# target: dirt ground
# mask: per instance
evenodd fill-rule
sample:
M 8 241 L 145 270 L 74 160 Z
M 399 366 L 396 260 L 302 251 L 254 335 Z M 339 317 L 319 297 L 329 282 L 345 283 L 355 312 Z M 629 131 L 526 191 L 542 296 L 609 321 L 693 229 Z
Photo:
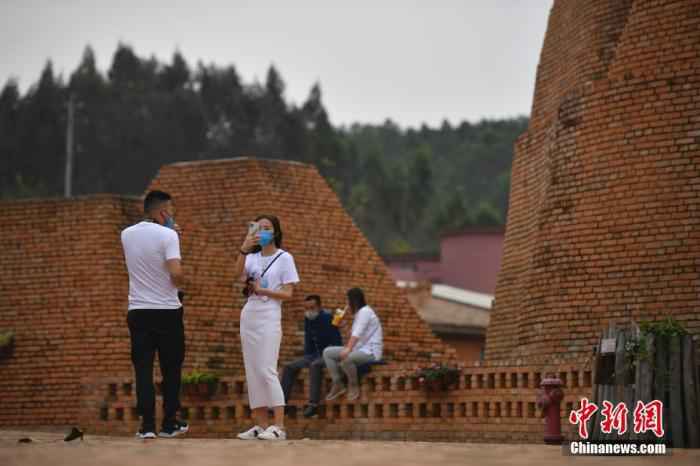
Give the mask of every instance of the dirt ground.
M 613 464 L 618 465 L 700 465 L 700 450 L 674 450 L 669 457 L 575 457 L 563 456 L 561 447 L 531 444 L 527 445 L 506 444 L 344 441 L 295 440 L 281 442 L 245 441 L 226 439 L 197 439 L 184 437 L 145 441 L 127 437 L 86 436 L 84 441 L 63 442 L 64 433 L 57 431 L 38 431 L 0 430 L 0 465 L 7 466 L 97 466 L 126 465 L 171 466 L 188 465 L 225 466 L 319 465 L 336 466 L 359 465 L 363 466 L 466 465 L 536 465 L 541 466 L 566 464 L 585 465 Z M 31 438 L 31 443 L 17 443 L 20 438 Z

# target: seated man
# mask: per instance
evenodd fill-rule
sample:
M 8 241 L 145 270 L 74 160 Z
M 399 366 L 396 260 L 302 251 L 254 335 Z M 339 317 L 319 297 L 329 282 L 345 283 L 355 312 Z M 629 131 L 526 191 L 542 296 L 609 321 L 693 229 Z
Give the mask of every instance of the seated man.
M 324 366 L 323 351 L 330 346 L 342 345 L 342 339 L 338 328 L 332 324 L 332 315 L 321 307 L 321 298 L 317 295 L 310 295 L 305 298 L 305 310 L 304 329 L 305 333 L 303 357 L 286 365 L 283 372 L 281 384 L 284 394 L 286 404 L 289 400 L 291 391 L 299 370 L 306 367 L 310 367 L 310 395 L 309 404 L 303 413 L 306 418 L 316 416 L 319 403 L 322 377 L 322 370 Z
M 366 304 L 364 295 L 361 289 L 353 288 L 347 292 L 348 304 L 354 315 L 350 339 L 345 347 L 337 346 L 327 348 L 323 353 L 325 362 L 333 381 L 333 385 L 326 399 L 329 401 L 337 398 L 347 391 L 347 399 L 351 401 L 356 399 L 360 396 L 357 370 L 357 366 L 372 362 L 381 361 L 383 346 L 382 328 L 379 319 L 373 309 Z M 341 367 L 348 380 L 348 389 L 344 385 L 340 369 Z

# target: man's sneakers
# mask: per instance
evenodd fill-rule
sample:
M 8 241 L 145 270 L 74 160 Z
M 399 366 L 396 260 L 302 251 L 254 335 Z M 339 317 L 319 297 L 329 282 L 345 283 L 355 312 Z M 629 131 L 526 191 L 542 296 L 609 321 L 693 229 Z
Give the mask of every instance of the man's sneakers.
M 176 421 L 165 423 L 163 427 L 157 436 L 164 438 L 173 438 L 179 435 L 187 433 L 189 429 L 188 423 L 178 420 L 174 420 Z
M 302 415 L 306 418 L 310 418 L 317 417 L 318 415 L 318 406 L 313 404 L 309 404 L 305 409 Z
M 141 427 L 136 434 L 136 437 L 143 440 L 154 439 L 158 438 L 157 437 L 155 431 L 155 429 L 150 427 Z
M 286 440 L 286 435 L 285 431 L 281 429 L 274 425 L 270 425 L 266 430 L 258 435 L 258 439 L 263 440 Z
M 286 435 L 285 431 L 273 425 L 269 426 L 266 430 L 256 425 L 250 429 L 237 435 L 238 438 L 242 440 L 286 440 Z
M 326 398 L 327 401 L 331 401 L 339 397 L 344 394 L 347 390 L 345 386 L 340 384 L 334 383 L 333 382 L 331 389 Z
M 260 434 L 262 434 L 265 430 L 260 427 L 256 425 L 250 429 L 237 435 L 237 438 L 243 440 L 257 440 Z

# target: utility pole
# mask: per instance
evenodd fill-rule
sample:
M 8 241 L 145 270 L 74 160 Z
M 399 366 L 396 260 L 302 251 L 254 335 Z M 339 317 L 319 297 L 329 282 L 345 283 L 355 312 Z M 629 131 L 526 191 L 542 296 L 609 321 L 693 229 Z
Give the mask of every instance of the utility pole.
M 71 197 L 72 191 L 72 179 L 74 150 L 74 124 L 75 102 L 75 96 L 71 93 L 68 103 L 68 110 L 66 134 L 66 161 L 65 172 L 64 197 L 68 198 Z

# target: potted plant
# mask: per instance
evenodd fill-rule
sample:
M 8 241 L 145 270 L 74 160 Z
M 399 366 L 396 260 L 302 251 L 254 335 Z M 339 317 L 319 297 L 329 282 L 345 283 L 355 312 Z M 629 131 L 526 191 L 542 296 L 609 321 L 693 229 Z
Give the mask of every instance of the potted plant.
M 435 392 L 446 391 L 459 381 L 460 370 L 458 368 L 449 366 L 441 363 L 435 363 L 429 366 L 417 368 L 413 376 L 418 380 L 419 385 L 429 392 Z
M 218 387 L 219 377 L 213 374 L 203 373 L 200 377 L 198 385 L 200 395 L 211 397 L 216 393 Z
M 197 386 L 196 384 L 198 383 L 200 375 L 196 370 L 188 374 L 183 374 L 181 379 L 182 391 L 184 395 L 189 396 L 194 396 L 198 395 Z
M 188 396 L 210 397 L 214 395 L 218 386 L 219 377 L 213 374 L 199 372 L 195 370 L 188 374 L 185 374 L 182 378 L 182 389 L 184 394 Z
M 0 359 L 8 357 L 12 355 L 14 350 L 14 331 L 7 331 L 5 332 L 0 332 Z

